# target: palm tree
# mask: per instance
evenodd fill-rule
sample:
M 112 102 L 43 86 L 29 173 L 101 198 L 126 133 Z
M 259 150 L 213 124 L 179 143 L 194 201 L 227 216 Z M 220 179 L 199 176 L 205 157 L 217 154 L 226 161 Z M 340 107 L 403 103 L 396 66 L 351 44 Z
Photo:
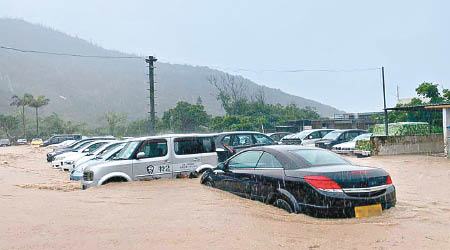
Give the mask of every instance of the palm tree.
M 39 95 L 36 99 L 32 98 L 32 99 L 28 105 L 29 106 L 35 108 L 36 114 L 36 133 L 38 137 L 39 135 L 39 124 L 38 113 L 38 109 L 43 106 L 48 105 L 48 104 L 50 100 L 43 95 Z
M 34 97 L 30 94 L 26 93 L 22 96 L 24 97 L 20 97 L 16 95 L 12 96 L 13 102 L 9 105 L 13 106 L 20 107 L 22 108 L 21 116 L 22 115 L 23 134 L 24 137 L 26 137 L 25 122 L 25 106 L 28 106 L 33 98 Z

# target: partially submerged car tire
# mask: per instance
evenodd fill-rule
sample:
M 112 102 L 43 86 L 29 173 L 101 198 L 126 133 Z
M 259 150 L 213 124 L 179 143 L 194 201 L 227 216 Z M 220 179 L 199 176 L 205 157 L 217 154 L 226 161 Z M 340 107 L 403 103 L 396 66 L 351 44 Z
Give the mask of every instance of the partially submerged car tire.
M 123 177 L 118 176 L 110 178 L 102 183 L 102 185 L 109 184 L 107 183 L 122 182 L 127 182 L 128 180 Z
M 294 211 L 289 202 L 290 201 L 288 201 L 281 197 L 277 197 L 273 203 L 272 203 L 274 206 L 284 210 L 288 212 L 289 213 L 293 213 Z

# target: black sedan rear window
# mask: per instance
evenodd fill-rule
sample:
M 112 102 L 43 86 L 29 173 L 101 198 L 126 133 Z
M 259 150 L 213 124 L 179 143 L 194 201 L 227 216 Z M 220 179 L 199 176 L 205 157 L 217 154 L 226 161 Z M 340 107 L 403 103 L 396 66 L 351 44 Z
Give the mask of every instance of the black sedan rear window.
M 312 166 L 317 166 L 338 165 L 345 165 L 350 164 L 350 163 L 334 153 L 324 150 L 317 150 L 311 149 L 306 150 L 302 149 L 304 150 L 294 150 L 289 152 L 291 152 L 295 155 L 302 158 L 302 160 Z

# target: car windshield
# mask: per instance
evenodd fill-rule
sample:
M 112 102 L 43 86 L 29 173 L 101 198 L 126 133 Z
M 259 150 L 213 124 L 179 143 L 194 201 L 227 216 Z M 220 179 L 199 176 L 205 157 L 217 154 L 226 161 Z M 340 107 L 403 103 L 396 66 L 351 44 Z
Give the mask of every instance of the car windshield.
M 371 133 L 366 133 L 368 134 L 363 134 L 356 137 L 351 141 L 354 141 L 355 142 L 359 140 L 365 139 L 369 139 L 372 135 Z
M 87 141 L 83 142 L 79 144 L 72 148 L 75 150 L 76 150 L 86 145 L 87 144 L 93 142 L 91 141 Z
M 352 164 L 347 161 L 336 154 L 326 150 L 322 150 L 314 149 L 308 150 L 302 149 L 304 150 L 298 150 L 290 151 L 295 154 L 298 158 L 299 157 L 310 165 L 314 167 L 320 166 L 337 165 L 345 165 Z
M 106 151 L 108 151 L 104 149 L 108 148 L 108 146 L 103 145 L 95 149 L 91 152 L 89 153 L 92 154 L 96 154 L 104 150 Z M 109 145 L 110 148 L 112 145 Z
M 99 155 L 98 154 L 96 158 L 100 159 L 107 158 L 111 155 L 111 152 L 116 151 L 116 153 L 119 149 L 117 148 L 123 148 L 124 144 L 118 144 L 113 147 L 106 150 L 100 154 Z
M 132 155 L 133 154 L 140 143 L 140 141 L 134 141 L 127 143 L 124 147 L 117 155 L 114 159 L 121 160 L 123 160 L 130 159 Z
M 309 130 L 305 130 L 301 132 L 296 134 L 293 136 L 291 137 L 294 138 L 303 139 L 312 132 Z
M 338 138 L 343 132 L 341 131 L 333 131 L 329 133 L 322 138 L 325 140 L 334 140 Z

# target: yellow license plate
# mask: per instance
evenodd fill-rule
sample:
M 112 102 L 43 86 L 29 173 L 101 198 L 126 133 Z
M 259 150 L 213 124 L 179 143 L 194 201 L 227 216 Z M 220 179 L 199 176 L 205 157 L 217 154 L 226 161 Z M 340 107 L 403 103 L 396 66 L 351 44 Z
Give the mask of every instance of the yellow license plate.
M 357 218 L 373 216 L 377 216 L 382 214 L 382 209 L 381 204 L 374 204 L 376 205 L 362 206 L 358 206 L 354 208 L 355 210 L 355 217 Z

